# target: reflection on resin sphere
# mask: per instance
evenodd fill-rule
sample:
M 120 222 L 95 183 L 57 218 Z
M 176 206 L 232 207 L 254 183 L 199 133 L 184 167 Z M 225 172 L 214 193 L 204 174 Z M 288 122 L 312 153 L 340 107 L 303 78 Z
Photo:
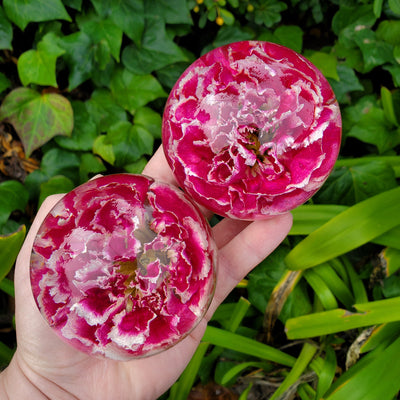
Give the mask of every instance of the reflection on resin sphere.
M 179 183 L 193 199 L 215 213 L 233 218 L 246 219 L 261 219 L 288 211 L 305 202 L 321 187 L 332 169 L 338 155 L 341 137 L 341 118 L 338 104 L 330 85 L 318 69 L 302 56 L 285 47 L 266 42 L 244 41 L 227 45 L 211 51 L 194 62 L 181 76 L 170 93 L 163 116 L 163 144 L 167 159 Z
M 154 354 L 175 344 L 188 334 L 204 315 L 210 303 L 215 286 L 216 250 L 209 225 L 200 212 L 184 194 L 171 186 L 140 175 L 119 174 L 97 178 L 82 185 L 64 196 L 49 213 L 42 225 L 35 240 L 31 260 L 31 281 L 34 297 L 41 312 L 48 324 L 65 340 L 75 347 L 87 353 L 122 360 Z

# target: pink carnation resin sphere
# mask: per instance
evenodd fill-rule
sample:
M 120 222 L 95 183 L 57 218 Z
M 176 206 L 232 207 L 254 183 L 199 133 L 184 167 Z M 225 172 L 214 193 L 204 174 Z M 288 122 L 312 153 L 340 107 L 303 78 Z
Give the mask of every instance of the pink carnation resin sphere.
M 34 297 L 41 312 L 48 324 L 65 340 L 77 348 L 87 353 L 121 360 L 153 354 L 174 345 L 189 333 L 204 315 L 210 303 L 215 285 L 215 262 L 216 252 L 209 225 L 202 215 L 180 190 L 140 175 L 119 174 L 94 179 L 65 195 L 50 212 L 41 226 L 34 244 L 31 259 L 31 281 Z
M 333 167 L 339 152 L 341 135 L 341 118 L 338 104 L 330 85 L 318 69 L 301 55 L 285 47 L 267 42 L 245 41 L 231 44 L 212 50 L 193 63 L 183 74 L 172 89 L 165 108 L 163 120 L 163 141 L 165 154 L 178 182 L 196 201 L 219 215 L 248 220 L 261 219 L 288 211 L 307 201 L 323 184 Z

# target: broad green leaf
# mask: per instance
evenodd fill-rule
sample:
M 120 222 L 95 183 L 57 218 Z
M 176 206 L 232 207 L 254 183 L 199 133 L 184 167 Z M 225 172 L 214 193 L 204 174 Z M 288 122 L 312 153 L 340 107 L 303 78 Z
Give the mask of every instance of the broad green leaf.
M 76 174 L 79 168 L 80 164 L 80 159 L 78 154 L 62 149 L 56 147 L 51 149 L 44 154 L 42 158 L 40 169 L 45 175 L 48 179 L 57 175 L 62 175 L 66 176 L 72 180 L 76 179 Z
M 244 28 L 242 26 L 234 24 L 236 25 L 230 26 L 224 25 L 219 29 L 217 34 L 215 38 L 210 47 L 202 50 L 202 54 L 209 50 L 213 48 L 219 47 L 236 41 L 249 40 L 254 39 L 254 32 Z
M 330 54 L 319 51 L 316 51 L 307 56 L 307 57 L 323 74 L 326 78 L 331 78 L 337 81 L 341 80 L 340 79 L 337 70 L 337 58 L 334 54 Z
M 220 11 L 220 15 L 226 25 L 231 26 L 234 24 L 235 20 L 235 18 L 233 14 L 229 11 L 227 9 L 221 8 Z
M 138 160 L 133 163 L 129 164 L 123 166 L 123 169 L 127 172 L 133 174 L 141 174 L 148 162 L 148 160 L 143 156 Z
M 57 87 L 56 72 L 56 59 L 66 52 L 56 44 L 57 37 L 52 33 L 47 33 L 37 45 L 37 49 L 32 49 L 25 52 L 18 58 L 18 70 L 19 76 L 23 85 L 26 86 L 31 83 L 45 86 L 46 85 Z
M 363 86 L 360 82 L 353 69 L 346 65 L 341 65 L 341 64 L 337 66 L 337 73 L 339 77 L 339 80 L 332 79 L 328 79 L 331 86 L 339 103 L 350 103 L 351 98 L 349 93 L 353 91 L 360 91 L 365 90 Z
M 0 73 L 0 93 L 1 93 L 7 89 L 11 86 L 11 83 L 7 77 L 2 73 Z
M 366 114 L 362 114 L 360 120 L 352 127 L 348 133 L 348 136 L 354 137 L 366 143 L 372 144 L 376 146 L 380 154 L 384 153 L 389 150 L 392 149 L 400 143 L 400 134 L 399 130 L 393 130 L 393 126 L 387 119 L 383 110 L 379 108 L 373 107 Z
M 264 0 L 254 11 L 254 16 L 256 24 L 264 24 L 268 28 L 279 22 L 281 19 L 281 15 L 280 13 L 287 9 L 287 5 L 284 2 L 275 0 Z
M 0 183 L 0 228 L 4 225 L 12 212 L 16 210 L 24 211 L 27 205 L 29 195 L 27 190 L 21 182 L 13 180 L 7 180 Z
M 65 51 L 63 58 L 68 66 L 69 70 L 69 89 L 72 90 L 90 78 L 95 68 L 95 52 L 96 48 L 90 37 L 86 33 L 79 31 L 63 37 L 59 39 L 59 44 Z
M 79 168 L 79 173 L 80 179 L 79 183 L 83 183 L 85 182 L 95 175 L 99 174 L 107 170 L 100 158 L 91 153 L 84 153 L 81 157 Z
M 388 231 L 400 223 L 400 213 L 398 213 L 398 205 L 400 201 L 400 187 L 384 192 L 361 202 L 347 209 L 313 232 L 293 248 L 285 258 L 285 262 L 288 268 L 293 270 L 304 269 L 312 267 L 346 253 L 364 244 Z M 318 252 L 314 251 L 318 248 Z
M 303 45 L 303 31 L 299 26 L 295 25 L 280 25 L 274 32 L 274 37 L 277 43 L 290 48 L 297 52 L 301 53 Z
M 209 342 L 214 345 L 220 346 L 224 348 L 229 349 L 269 361 L 288 366 L 293 366 L 295 362 L 295 358 L 277 349 L 241 335 L 210 326 L 208 326 L 202 341 Z
M 15 297 L 15 287 L 14 282 L 13 280 L 6 277 L 2 280 L 0 282 L 0 290 L 12 297 Z
M 167 93 L 163 89 L 161 85 L 153 75 L 136 75 L 126 69 L 118 69 L 113 76 L 110 87 L 112 93 L 118 104 L 131 113 L 134 114 L 137 109 L 160 97 L 166 97 Z
M 12 50 L 13 29 L 12 28 L 11 22 L 8 20 L 2 7 L 0 7 L 0 49 L 5 49 Z
M 46 182 L 42 183 L 40 188 L 39 205 L 41 205 L 44 200 L 49 196 L 55 194 L 67 193 L 74 189 L 74 183 L 68 178 L 62 175 L 58 175 L 51 178 Z
M 352 368 L 342 375 L 328 395 L 323 399 L 330 400 L 341 400 L 345 399 L 358 400 L 393 400 L 400 389 L 400 382 L 398 378 L 400 371 L 400 337 L 396 341 L 374 357 L 368 359 L 362 364 L 362 368 L 356 368 L 354 374 Z
M 177 62 L 155 71 L 155 74 L 159 82 L 165 87 L 171 89 L 176 82 L 190 64 L 189 62 Z
M 343 309 L 338 309 L 315 313 L 294 318 L 287 320 L 286 325 L 286 332 L 289 339 L 301 339 L 336 333 L 353 329 L 366 327 L 384 323 L 400 321 L 400 296 L 395 298 L 387 299 L 360 304 L 356 304 L 352 307 L 357 311 L 353 312 Z
M 396 14 L 400 16 L 400 1 L 398 0 L 388 0 L 388 3 L 391 10 Z
M 78 11 L 81 11 L 82 7 L 82 0 L 63 0 L 64 5 L 74 9 Z
M 86 103 L 81 101 L 72 101 L 71 104 L 73 110 L 74 120 L 74 125 L 72 133 L 70 137 L 60 136 L 56 137 L 55 140 L 58 145 L 68 150 L 77 151 L 88 151 L 92 149 L 94 141 L 97 136 L 97 128 L 96 124 L 93 120 L 92 115 L 88 111 L 86 107 Z
M 86 106 L 91 117 L 96 124 L 98 133 L 105 133 L 113 125 L 121 121 L 127 121 L 128 117 L 126 111 L 120 106 L 116 102 L 110 91 L 103 89 L 97 89 L 92 94 L 91 98 L 85 102 Z
M 192 21 L 186 0 L 147 0 L 144 2 L 145 10 L 146 14 L 155 16 L 159 17 L 163 19 L 165 23 L 170 24 L 192 24 Z
M 130 122 L 122 121 L 111 127 L 106 135 L 104 144 L 108 145 L 108 144 L 112 145 L 112 148 L 115 159 L 114 165 L 118 166 L 122 166 L 130 164 L 140 159 L 141 156 L 145 155 L 151 155 L 153 152 L 154 137 L 145 129 L 136 125 L 132 125 Z
M 109 163 L 109 164 L 114 165 L 115 161 L 116 158 L 114 153 L 113 146 L 108 140 L 105 134 L 100 136 L 98 136 L 94 142 L 93 149 L 93 153 L 98 155 L 104 160 Z
M 139 47 L 133 44 L 124 48 L 122 55 L 122 61 L 125 67 L 130 70 L 133 74 L 145 75 L 173 63 L 188 60 L 188 58 L 181 48 L 168 36 L 164 25 L 156 17 L 147 22 L 141 46 Z
M 347 167 L 335 168 L 329 177 L 326 183 L 316 195 L 315 202 L 327 204 L 331 203 L 336 204 L 351 205 L 357 203 L 382 192 L 395 188 L 397 183 L 393 168 L 385 162 L 375 161 L 369 163 Z
M 140 107 L 135 113 L 134 121 L 135 125 L 142 127 L 148 131 L 152 134 L 154 138 L 161 138 L 161 134 L 162 118 L 160 114 L 148 107 Z
M 103 18 L 107 17 L 111 19 L 116 26 L 120 27 L 127 36 L 134 41 L 135 45 L 140 45 L 145 24 L 144 11 L 144 2 L 141 0 L 91 0 L 92 3 L 98 14 Z
M 23 224 L 17 231 L 9 235 L 5 236 L 0 235 L 0 282 L 4 279 L 10 271 L 18 255 L 24 240 L 26 233 L 26 228 Z
M 20 0 L 3 0 L 3 7 L 9 19 L 17 25 L 21 30 L 25 29 L 29 22 L 39 22 L 59 19 L 71 21 L 71 19 L 60 0 L 38 0 L 34 1 Z
M 390 20 L 386 19 L 379 23 L 376 33 L 377 38 L 393 45 L 399 44 L 400 30 L 400 20 Z
M 112 55 L 118 63 L 120 59 L 120 48 L 121 50 L 123 32 L 119 25 L 116 25 L 112 20 L 105 18 L 101 18 L 97 16 L 93 15 L 77 18 L 78 25 L 81 31 L 88 35 L 91 39 L 93 43 L 97 44 L 104 40 L 107 44 L 110 50 Z
M 0 120 L 4 119 L 12 124 L 23 144 L 27 158 L 33 151 L 37 149 L 54 137 L 58 135 L 70 136 L 73 128 L 73 111 L 70 103 L 64 96 L 54 93 L 45 93 L 41 94 L 29 88 L 17 88 L 7 95 L 0 109 Z

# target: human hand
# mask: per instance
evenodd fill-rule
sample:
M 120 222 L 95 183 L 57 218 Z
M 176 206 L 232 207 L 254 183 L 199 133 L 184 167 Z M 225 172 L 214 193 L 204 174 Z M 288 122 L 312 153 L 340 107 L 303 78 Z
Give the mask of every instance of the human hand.
M 276 248 L 289 232 L 292 220 L 289 213 L 263 221 L 247 222 L 225 218 L 212 229 L 219 250 L 218 257 L 217 285 L 213 300 L 205 317 L 190 335 L 172 348 L 156 355 L 145 358 L 122 362 L 90 356 L 75 349 L 60 339 L 45 322 L 36 306 L 31 290 L 29 274 L 29 263 L 33 242 L 39 227 L 45 217 L 62 195 L 55 195 L 48 197 L 39 210 L 17 259 L 15 276 L 16 308 L 17 350 L 10 365 L 0 376 L 0 389 L 10 399 L 87 399 L 119 399 L 123 400 L 140 399 L 156 399 L 174 383 L 186 366 L 196 349 L 204 333 L 207 323 L 218 306 L 241 279 Z M 143 173 L 161 181 L 177 185 L 164 156 L 162 149 L 159 149 L 147 165 Z

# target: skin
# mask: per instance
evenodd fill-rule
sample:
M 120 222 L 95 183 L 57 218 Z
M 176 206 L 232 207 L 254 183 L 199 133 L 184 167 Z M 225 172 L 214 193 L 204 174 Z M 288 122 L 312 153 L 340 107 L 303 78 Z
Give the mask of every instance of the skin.
M 140 399 L 155 399 L 167 390 L 177 380 L 194 353 L 204 333 L 207 323 L 218 306 L 244 277 L 276 248 L 285 237 L 291 228 L 292 216 L 288 213 L 263 221 L 248 222 L 228 219 L 224 219 L 213 228 L 216 242 L 219 249 L 219 261 L 216 292 L 208 313 L 191 334 L 171 349 L 150 357 L 123 362 L 93 357 L 76 350 L 64 342 L 48 327 L 38 311 L 30 288 L 29 263 L 34 238 L 42 221 L 62 195 L 53 195 L 46 199 L 37 214 L 16 262 L 15 279 L 16 323 L 18 347 L 10 364 L 0 375 L 0 391 L 2 399 L 20 400 L 28 398 L 32 400 L 46 399 L 59 400 L 69 399 L 96 400 L 117 398 L 123 400 Z M 143 173 L 168 183 L 177 184 L 160 148 L 147 165 Z

